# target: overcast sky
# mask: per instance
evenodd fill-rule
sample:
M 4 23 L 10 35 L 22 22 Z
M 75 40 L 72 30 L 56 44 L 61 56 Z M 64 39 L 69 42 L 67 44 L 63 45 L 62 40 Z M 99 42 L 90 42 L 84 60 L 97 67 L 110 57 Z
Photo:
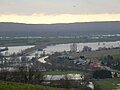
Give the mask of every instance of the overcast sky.
M 8 17 L 8 15 L 10 16 L 14 14 L 15 15 L 20 17 L 32 17 L 34 15 L 38 15 L 38 16 L 42 14 L 43 15 L 44 13 L 44 19 L 46 15 L 47 16 L 46 18 L 50 17 L 52 15 L 57 15 L 58 18 L 60 16 L 58 15 L 63 15 L 65 14 L 74 16 L 74 17 L 82 15 L 98 15 L 109 14 L 109 18 L 116 18 L 114 17 L 113 16 L 117 15 L 119 21 L 120 9 L 120 0 L 0 0 L 0 15 L 2 15 L 0 19 L 1 19 L 0 21 L 15 21 L 11 19 L 5 20 L 7 19 L 2 19 L 7 15 Z M 110 20 L 112 20 L 111 19 L 107 18 Z M 112 15 L 111 17 L 110 16 L 111 15 Z M 17 22 L 16 20 L 15 22 Z M 73 22 L 72 20 L 71 22 Z M 79 23 L 79 20 L 78 21 Z M 57 21 L 56 22 L 57 24 Z M 59 21 L 58 22 L 59 24 Z
M 63 13 L 72 14 L 88 14 L 105 13 L 120 13 L 120 0 L 0 0 L 0 13 L 8 13 L 29 14 L 37 13 L 52 14 L 59 14 Z

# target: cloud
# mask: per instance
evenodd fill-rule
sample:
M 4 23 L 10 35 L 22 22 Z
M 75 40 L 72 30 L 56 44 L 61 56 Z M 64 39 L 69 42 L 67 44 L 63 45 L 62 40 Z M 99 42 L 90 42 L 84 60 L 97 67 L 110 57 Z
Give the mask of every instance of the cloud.
M 113 13 L 120 13 L 120 0 L 0 0 L 0 13 L 5 13 L 12 14 L 10 13 L 19 14 L 31 15 L 35 13 L 40 14 L 38 13 L 50 14 L 54 14 L 52 15 L 57 14 L 96 14 Z
M 0 22 L 12 22 L 29 23 L 50 23 L 64 23 L 79 22 L 83 22 L 100 21 L 120 21 L 120 0 L 0 0 Z
M 9 14 L 1 14 L 0 17 L 0 22 L 16 22 L 23 23 L 38 24 L 44 24 L 59 23 L 65 23 L 80 22 L 87 22 L 102 21 L 120 21 L 120 13 L 118 14 L 88 14 L 90 15 L 84 14 L 76 14 L 78 15 L 72 14 L 66 14 L 50 15 L 40 14 L 42 13 L 38 14 L 34 14 L 27 16 L 29 15 L 25 15 Z

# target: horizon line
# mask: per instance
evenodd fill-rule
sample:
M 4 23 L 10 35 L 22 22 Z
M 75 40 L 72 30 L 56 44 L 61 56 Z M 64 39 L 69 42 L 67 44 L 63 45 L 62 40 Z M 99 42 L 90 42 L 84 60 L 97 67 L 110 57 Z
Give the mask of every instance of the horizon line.
M 110 20 L 106 21 L 92 21 L 80 22 L 74 22 L 66 23 L 68 22 L 64 23 L 47 23 L 49 24 L 45 23 L 28 23 L 16 22 L 0 22 L 1 23 L 6 23 L 19 24 L 29 24 L 27 25 L 31 24 L 33 25 L 37 25 L 41 24 L 46 25 L 59 24 L 73 24 L 77 23 L 75 24 L 80 23 L 99 23 L 104 22 L 102 23 L 107 22 L 120 22 L 120 20 L 116 21 L 118 20 L 111 21 L 113 20 L 109 21 Z

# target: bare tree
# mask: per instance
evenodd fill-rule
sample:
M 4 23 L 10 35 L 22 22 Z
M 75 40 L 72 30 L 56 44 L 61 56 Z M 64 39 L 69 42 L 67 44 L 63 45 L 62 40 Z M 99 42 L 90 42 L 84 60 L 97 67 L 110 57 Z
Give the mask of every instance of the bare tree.
M 77 45 L 78 44 L 74 43 L 70 45 L 70 51 L 73 52 L 77 52 Z

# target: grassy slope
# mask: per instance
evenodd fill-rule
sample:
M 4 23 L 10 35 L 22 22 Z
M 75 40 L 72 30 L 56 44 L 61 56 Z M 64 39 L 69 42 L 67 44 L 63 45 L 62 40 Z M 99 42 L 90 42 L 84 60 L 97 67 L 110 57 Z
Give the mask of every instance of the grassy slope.
M 64 90 L 66 89 L 61 89 L 48 87 L 37 85 L 26 84 L 18 83 L 8 82 L 0 81 L 0 90 Z
M 104 90 L 111 90 L 117 87 L 118 87 L 117 84 L 120 84 L 120 80 L 97 80 L 96 83 L 98 85 Z M 119 87 L 119 88 L 120 88 L 120 87 Z

